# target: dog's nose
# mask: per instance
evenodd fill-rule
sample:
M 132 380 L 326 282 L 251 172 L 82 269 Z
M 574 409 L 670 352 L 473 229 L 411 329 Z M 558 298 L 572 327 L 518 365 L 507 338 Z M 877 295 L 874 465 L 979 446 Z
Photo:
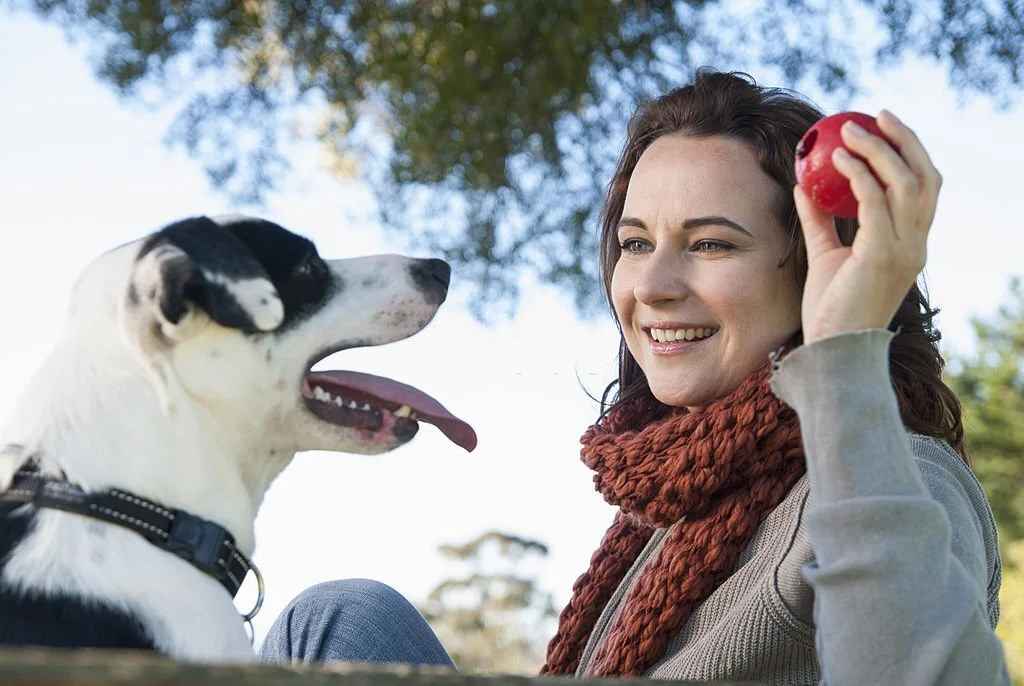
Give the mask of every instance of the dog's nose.
M 451 269 L 448 263 L 440 259 L 419 259 L 413 261 L 409 268 L 410 274 L 415 284 L 424 295 L 428 302 L 435 304 L 440 304 L 445 300 L 450 282 Z

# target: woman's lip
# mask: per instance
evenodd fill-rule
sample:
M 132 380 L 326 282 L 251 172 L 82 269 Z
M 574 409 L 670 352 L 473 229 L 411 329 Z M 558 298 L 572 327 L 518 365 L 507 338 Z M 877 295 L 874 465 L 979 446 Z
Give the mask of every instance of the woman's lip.
M 641 326 L 644 330 L 649 331 L 653 329 L 673 330 L 684 329 L 696 329 L 700 328 L 707 329 L 716 329 L 716 327 L 703 324 L 698 324 L 682 322 L 658 321 L 653 322 L 644 322 Z
M 685 351 L 703 342 L 708 340 L 718 333 L 716 330 L 715 333 L 700 339 L 688 340 L 679 340 L 668 342 L 661 342 L 657 341 L 648 335 L 648 342 L 653 352 L 663 354 L 670 354 Z

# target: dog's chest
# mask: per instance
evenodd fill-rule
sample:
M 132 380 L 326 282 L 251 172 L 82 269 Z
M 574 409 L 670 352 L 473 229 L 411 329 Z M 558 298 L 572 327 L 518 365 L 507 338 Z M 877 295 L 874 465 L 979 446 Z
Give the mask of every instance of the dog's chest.
M 229 595 L 219 583 L 178 558 L 153 546 L 132 532 L 63 512 L 41 511 L 34 515 L 34 524 L 14 547 L 3 568 L 2 581 L 5 592 L 10 589 L 57 601 L 64 598 L 72 606 L 96 606 L 140 625 L 156 650 L 187 660 L 252 660 L 254 655 L 241 619 Z M 105 631 L 111 622 L 101 624 Z

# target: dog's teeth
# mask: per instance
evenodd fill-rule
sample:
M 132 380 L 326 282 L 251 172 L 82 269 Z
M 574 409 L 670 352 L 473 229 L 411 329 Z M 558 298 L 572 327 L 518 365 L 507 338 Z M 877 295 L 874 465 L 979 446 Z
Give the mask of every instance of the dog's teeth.
M 324 390 L 320 385 L 313 388 L 313 396 L 316 400 L 342 408 L 346 408 L 354 410 L 370 411 L 373 409 L 369 403 L 363 403 L 362 406 L 355 400 L 347 400 L 339 396 L 335 396 Z
M 394 416 L 399 417 L 403 417 L 407 418 L 412 416 L 411 408 L 407 405 L 403 405 L 393 412 Z

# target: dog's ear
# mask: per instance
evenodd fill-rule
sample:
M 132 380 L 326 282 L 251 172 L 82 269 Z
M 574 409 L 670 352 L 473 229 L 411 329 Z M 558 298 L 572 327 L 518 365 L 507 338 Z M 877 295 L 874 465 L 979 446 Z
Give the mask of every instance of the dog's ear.
M 266 271 L 244 243 L 230 231 L 205 216 L 178 222 L 154 234 L 144 242 L 136 258 L 126 297 L 128 309 L 148 308 L 156 318 L 165 337 L 180 340 L 187 337 L 196 307 L 218 324 L 250 333 L 275 330 L 282 323 L 285 313 L 281 298 Z

